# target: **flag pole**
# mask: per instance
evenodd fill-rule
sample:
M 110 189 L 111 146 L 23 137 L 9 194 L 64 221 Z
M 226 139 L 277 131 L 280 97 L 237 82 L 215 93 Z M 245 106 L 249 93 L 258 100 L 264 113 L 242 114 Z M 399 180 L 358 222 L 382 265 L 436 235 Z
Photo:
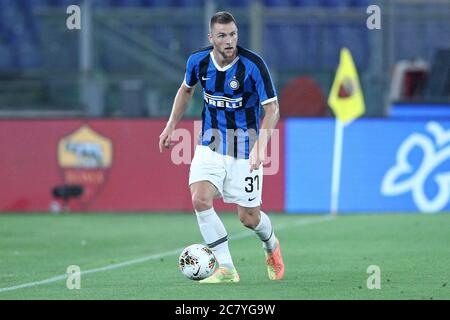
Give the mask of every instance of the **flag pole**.
M 337 215 L 339 206 L 339 199 L 342 157 L 343 155 L 343 142 L 344 128 L 354 120 L 363 115 L 365 111 L 365 107 L 363 95 L 359 81 L 359 77 L 350 52 L 347 48 L 342 48 L 340 54 L 340 61 L 328 100 L 329 105 L 336 115 L 334 149 L 333 158 L 332 177 L 331 194 L 330 213 L 334 218 Z
M 333 217 L 337 216 L 339 202 L 340 180 L 341 170 L 342 154 L 343 144 L 344 124 L 336 117 L 335 126 L 335 134 L 333 158 L 332 176 L 331 195 L 331 199 L 330 212 Z

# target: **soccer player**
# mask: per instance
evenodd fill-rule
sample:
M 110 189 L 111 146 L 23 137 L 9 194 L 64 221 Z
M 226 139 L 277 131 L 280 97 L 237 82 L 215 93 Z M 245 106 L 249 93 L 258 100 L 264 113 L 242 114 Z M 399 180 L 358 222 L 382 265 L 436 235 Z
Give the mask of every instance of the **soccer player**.
M 202 115 L 202 129 L 191 165 L 189 179 L 189 185 L 200 231 L 206 243 L 216 256 L 219 266 L 213 274 L 200 282 L 207 283 L 239 282 L 240 278 L 236 270 L 229 250 L 227 233 L 225 227 L 213 208 L 214 197 L 222 197 L 224 202 L 236 204 L 239 217 L 243 225 L 253 230 L 261 240 L 266 256 L 268 275 L 271 280 L 281 280 L 284 275 L 284 266 L 281 254 L 279 241 L 276 237 L 269 217 L 260 210 L 263 178 L 262 166 L 268 142 L 279 118 L 279 108 L 275 89 L 268 69 L 262 58 L 253 52 L 238 46 L 238 29 L 234 18 L 229 12 L 218 12 L 211 17 L 208 38 L 212 45 L 194 52 L 188 58 L 184 81 L 177 92 L 170 117 L 165 128 L 159 138 L 160 151 L 171 146 L 171 136 L 177 124 L 182 117 L 193 94 L 195 86 L 199 81 L 203 89 L 204 105 Z M 260 104 L 266 113 L 260 125 Z

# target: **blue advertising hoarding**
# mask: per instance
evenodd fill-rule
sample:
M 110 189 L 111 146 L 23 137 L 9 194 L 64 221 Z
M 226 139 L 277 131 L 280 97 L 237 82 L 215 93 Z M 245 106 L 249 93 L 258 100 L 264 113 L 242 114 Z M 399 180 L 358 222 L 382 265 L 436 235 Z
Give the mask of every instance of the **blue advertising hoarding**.
M 361 119 L 344 128 L 344 132 L 338 212 L 433 212 L 450 210 L 450 121 L 411 121 L 372 119 Z M 330 212 L 330 203 L 335 123 L 334 119 L 287 119 L 286 124 L 286 176 L 285 203 L 286 211 L 292 213 Z

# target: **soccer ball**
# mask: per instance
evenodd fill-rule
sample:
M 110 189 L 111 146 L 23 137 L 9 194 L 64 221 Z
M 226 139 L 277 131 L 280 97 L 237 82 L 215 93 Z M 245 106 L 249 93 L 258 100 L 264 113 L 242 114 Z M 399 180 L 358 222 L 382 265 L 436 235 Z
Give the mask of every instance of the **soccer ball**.
M 216 259 L 214 255 L 211 250 L 207 247 L 201 244 L 192 244 L 184 249 L 181 253 L 179 259 L 179 267 L 182 273 L 188 278 L 194 280 L 201 280 L 206 278 L 210 276 L 214 271 L 216 267 Z

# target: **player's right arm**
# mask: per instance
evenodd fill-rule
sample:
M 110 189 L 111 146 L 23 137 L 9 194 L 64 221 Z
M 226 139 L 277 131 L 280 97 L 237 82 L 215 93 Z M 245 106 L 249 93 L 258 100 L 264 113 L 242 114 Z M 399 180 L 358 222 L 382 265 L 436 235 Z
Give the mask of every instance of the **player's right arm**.
M 170 117 L 167 123 L 165 128 L 159 137 L 159 148 L 161 153 L 164 148 L 170 148 L 171 144 L 171 138 L 172 134 L 176 127 L 176 126 L 181 119 L 186 110 L 189 103 L 193 95 L 195 87 L 187 87 L 183 81 L 183 83 L 178 90 L 178 91 L 175 97 Z
M 187 61 L 185 76 L 184 80 L 177 92 L 173 105 L 171 114 L 165 128 L 161 134 L 159 138 L 159 148 L 161 153 L 164 148 L 170 148 L 171 144 L 171 138 L 173 131 L 185 112 L 194 92 L 195 85 L 198 81 L 198 77 L 197 73 L 198 69 L 195 57 L 194 58 L 192 54 Z

